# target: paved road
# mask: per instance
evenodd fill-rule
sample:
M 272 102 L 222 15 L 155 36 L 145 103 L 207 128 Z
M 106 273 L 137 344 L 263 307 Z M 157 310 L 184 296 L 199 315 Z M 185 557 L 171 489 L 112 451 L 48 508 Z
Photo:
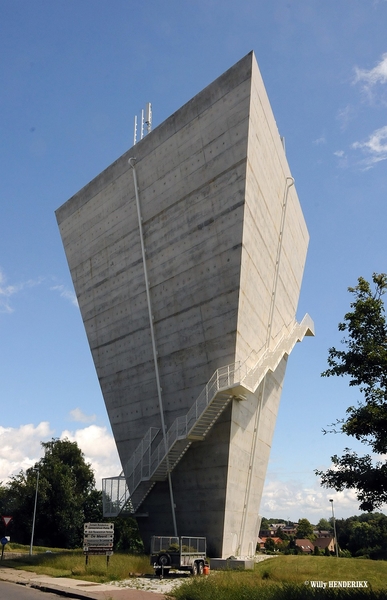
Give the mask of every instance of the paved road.
M 58 600 L 59 596 L 48 592 L 43 592 L 39 590 L 27 587 L 22 585 L 0 581 L 0 600 Z

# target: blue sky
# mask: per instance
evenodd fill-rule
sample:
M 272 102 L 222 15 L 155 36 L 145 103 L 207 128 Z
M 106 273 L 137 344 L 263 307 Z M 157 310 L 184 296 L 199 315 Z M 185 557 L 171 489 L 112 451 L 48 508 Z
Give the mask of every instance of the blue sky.
M 0 369 L 1 376 L 0 481 L 33 463 L 40 455 L 39 441 L 66 435 L 78 441 L 99 477 L 118 473 L 119 467 L 103 402 L 75 297 L 53 211 L 133 145 L 133 118 L 148 101 L 152 101 L 154 127 L 252 49 L 256 54 L 280 133 L 285 137 L 287 156 L 311 237 L 298 317 L 309 311 L 315 322 L 316 337 L 296 346 L 290 358 L 261 509 L 262 515 L 295 519 L 306 517 L 313 522 L 330 515 L 329 497 L 334 497 L 337 517 L 358 513 L 353 493 L 332 493 L 320 487 L 312 469 L 329 467 L 331 455 L 354 443 L 341 436 L 323 436 L 321 431 L 361 397 L 342 380 L 322 379 L 328 348 L 341 342 L 337 327 L 351 301 L 346 287 L 355 285 L 358 277 L 386 271 L 387 66 L 387 0 L 243 0 L 237 3 L 226 0 L 132 0 L 2 0 L 0 6 Z

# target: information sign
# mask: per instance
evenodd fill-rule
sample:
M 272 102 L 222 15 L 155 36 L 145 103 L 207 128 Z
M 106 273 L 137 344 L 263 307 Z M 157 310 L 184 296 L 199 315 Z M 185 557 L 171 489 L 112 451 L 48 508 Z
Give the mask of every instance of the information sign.
M 86 558 L 86 565 L 88 561 L 88 556 L 95 555 L 106 555 L 108 561 L 113 554 L 114 532 L 114 523 L 84 523 L 84 530 L 83 551 Z
M 113 530 L 114 532 L 114 524 L 112 523 L 85 523 L 84 526 L 84 530 L 104 530 L 108 531 L 109 530 Z
M 92 542 L 89 541 L 84 539 L 84 546 L 93 547 L 101 547 L 112 548 L 113 546 L 113 541 L 111 541 L 105 542 L 104 540 L 100 540 Z

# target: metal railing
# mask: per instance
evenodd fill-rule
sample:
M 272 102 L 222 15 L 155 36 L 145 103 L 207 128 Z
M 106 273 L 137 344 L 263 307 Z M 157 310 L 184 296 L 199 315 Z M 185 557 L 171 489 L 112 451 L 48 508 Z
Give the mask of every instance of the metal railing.
M 118 480 L 125 479 L 131 495 L 142 481 L 149 480 L 167 457 L 178 440 L 186 439 L 219 393 L 240 386 L 253 393 L 254 393 L 268 371 L 275 371 L 284 355 L 289 355 L 295 344 L 303 339 L 304 335 L 314 335 L 314 323 L 307 313 L 300 323 L 294 322 L 290 333 L 282 337 L 273 350 L 267 349 L 260 353 L 253 353 L 256 357 L 256 365 L 252 368 L 247 367 L 252 361 L 252 354 L 242 364 L 240 361 L 227 365 L 216 370 L 204 388 L 187 414 L 176 418 L 167 432 L 165 438 L 161 440 L 152 453 L 152 444 L 160 430 L 156 428 L 150 428 L 143 438 L 124 468 L 125 477 L 109 478 Z M 122 493 L 121 498 L 126 497 Z M 172 469 L 175 464 L 171 464 Z
M 130 504 L 130 494 L 125 477 L 122 472 L 119 476 L 108 478 L 103 478 L 102 483 L 103 515 L 107 517 L 112 516 L 117 516 L 126 505 Z

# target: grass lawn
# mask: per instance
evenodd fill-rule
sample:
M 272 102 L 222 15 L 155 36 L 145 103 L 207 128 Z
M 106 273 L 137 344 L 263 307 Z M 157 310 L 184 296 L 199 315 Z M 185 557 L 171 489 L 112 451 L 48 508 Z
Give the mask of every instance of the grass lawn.
M 254 571 L 243 571 L 213 572 L 207 577 L 191 578 L 171 593 L 170 598 L 177 600 L 315 600 L 319 599 L 330 600 L 387 600 L 387 561 L 375 561 L 364 559 L 352 559 L 329 557 L 299 556 L 279 556 L 257 564 Z M 34 549 L 34 555 L 29 558 L 27 546 L 23 557 L 3 561 L 2 566 L 22 569 L 55 577 L 69 577 L 100 583 L 126 579 L 132 574 L 151 574 L 153 570 L 149 563 L 149 557 L 115 553 L 110 559 L 108 568 L 105 556 L 90 556 L 87 568 L 82 551 L 56 551 L 52 549 Z M 339 589 L 329 588 L 329 581 L 367 581 L 368 585 L 367 589 Z M 313 587 L 310 582 L 327 582 L 326 589 Z M 21 547 L 11 548 L 7 551 L 21 551 Z
M 34 547 L 34 555 L 29 557 L 29 547 L 17 545 L 17 549 L 11 545 L 7 553 L 8 557 L 14 552 L 25 552 L 24 556 L 13 559 L 8 558 L 1 563 L 1 567 L 9 567 L 57 577 L 68 577 L 101 583 L 126 579 L 132 574 L 154 573 L 148 556 L 143 556 L 115 553 L 110 558 L 108 567 L 105 556 L 90 556 L 87 568 L 82 550 L 65 550 Z
M 170 594 L 170 598 L 177 600 L 288 600 L 331 599 L 387 600 L 387 562 L 355 559 L 337 559 L 333 557 L 293 556 L 279 556 L 256 565 L 254 571 L 234 572 L 212 572 L 208 578 L 198 578 L 185 583 Z M 329 587 L 329 581 L 335 582 L 350 581 L 367 581 L 368 588 L 340 589 Z M 328 583 L 326 588 L 317 588 L 310 584 L 315 581 Z
M 277 557 L 257 564 L 254 572 L 254 576 L 272 581 L 304 584 L 305 581 L 340 581 L 347 580 L 368 581 L 373 589 L 387 589 L 387 561 L 374 561 L 366 559 L 342 558 L 331 557 L 299 556 L 290 555 Z

